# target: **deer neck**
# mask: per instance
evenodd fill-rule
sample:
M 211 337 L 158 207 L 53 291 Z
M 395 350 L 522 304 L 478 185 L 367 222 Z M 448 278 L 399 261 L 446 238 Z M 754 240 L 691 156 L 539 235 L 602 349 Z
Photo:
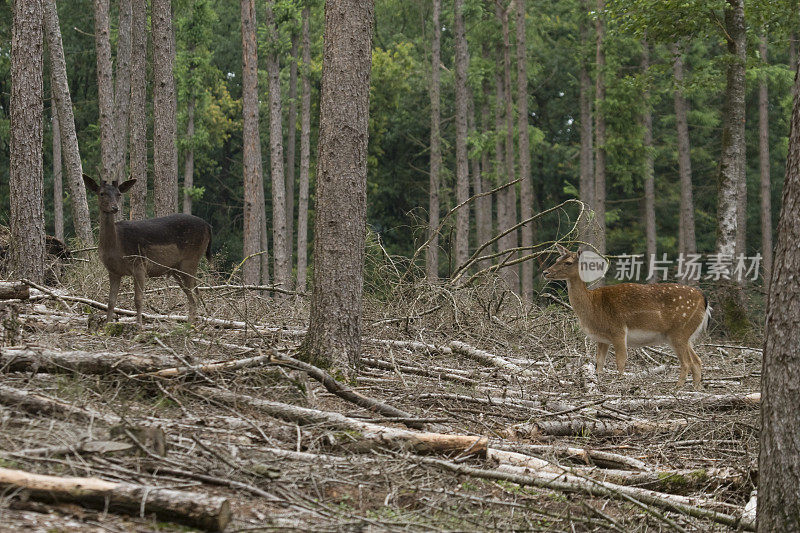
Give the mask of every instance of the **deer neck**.
M 113 213 L 100 212 L 100 218 L 99 245 L 99 251 L 102 259 L 106 262 L 106 259 L 118 254 L 119 245 L 115 217 Z
M 592 303 L 591 292 L 587 287 L 585 282 L 581 280 L 579 276 L 576 276 L 567 280 L 568 295 L 569 301 L 581 323 L 585 323 L 587 319 L 591 316 L 590 308 Z

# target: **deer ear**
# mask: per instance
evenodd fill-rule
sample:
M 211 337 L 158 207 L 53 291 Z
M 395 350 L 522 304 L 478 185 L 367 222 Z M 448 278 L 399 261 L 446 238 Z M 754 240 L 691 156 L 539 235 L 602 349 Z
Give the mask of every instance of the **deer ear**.
M 87 175 L 83 173 L 83 180 L 87 189 L 91 190 L 92 192 L 97 193 L 99 192 L 99 187 L 95 180 Z
M 118 186 L 118 188 L 122 194 L 126 192 L 135 184 L 137 180 L 135 179 L 129 179 Z

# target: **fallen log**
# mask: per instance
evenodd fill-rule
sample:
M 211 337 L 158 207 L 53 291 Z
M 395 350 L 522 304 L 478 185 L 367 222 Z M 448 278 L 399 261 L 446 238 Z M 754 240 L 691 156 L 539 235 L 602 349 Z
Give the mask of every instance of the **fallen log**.
M 478 380 L 459 375 L 452 372 L 445 372 L 425 369 L 412 366 L 399 364 L 395 365 L 385 361 L 369 358 L 362 358 L 361 362 L 363 365 L 384 370 L 395 371 L 395 370 L 408 374 L 424 376 L 447 381 L 451 381 L 461 383 L 468 385 L 476 385 L 480 383 Z
M 481 436 L 440 434 L 442 433 L 420 432 L 379 425 L 374 423 L 360 421 L 335 412 L 317 410 L 262 399 L 204 386 L 198 386 L 195 392 L 201 396 L 235 406 L 246 406 L 258 410 L 276 418 L 293 422 L 301 425 L 318 424 L 330 426 L 347 431 L 341 437 L 348 442 L 340 443 L 344 448 L 359 452 L 366 452 L 378 446 L 382 446 L 422 453 L 439 453 L 466 452 L 477 455 L 484 455 L 487 447 L 488 439 Z
M 532 376 L 536 374 L 536 372 L 521 367 L 501 357 L 482 350 L 478 349 L 460 341 L 451 341 L 449 344 L 450 349 L 455 353 L 463 355 L 487 365 L 503 369 L 515 375 Z
M 565 436 L 588 435 L 600 437 L 666 432 L 672 432 L 689 424 L 687 419 L 677 419 L 661 421 L 652 421 L 640 419 L 625 421 L 592 420 L 575 418 L 561 421 L 539 421 L 512 426 L 506 433 L 518 436 L 522 435 L 529 438 L 534 438 L 540 435 Z
M 62 351 L 43 347 L 30 346 L 23 348 L 3 348 L 0 352 L 0 369 L 17 372 L 66 373 L 97 374 L 105 374 L 116 373 L 131 374 L 151 372 L 172 365 L 176 362 L 173 358 L 155 354 L 141 354 L 110 352 Z
M 115 415 L 108 415 L 86 408 L 77 407 L 67 402 L 31 391 L 19 389 L 0 384 L 0 403 L 18 408 L 37 415 L 57 415 L 61 417 L 73 417 L 85 422 L 102 421 L 110 425 L 121 423 L 121 418 Z
M 588 448 L 582 448 L 556 445 L 513 444 L 509 445 L 497 444 L 498 449 L 505 449 L 509 451 L 521 451 L 527 453 L 550 454 L 572 460 L 580 460 L 587 465 L 595 465 L 607 468 L 619 468 L 637 471 L 653 471 L 652 467 L 637 459 L 616 453 Z
M 690 406 L 713 410 L 735 409 L 757 407 L 761 402 L 761 392 L 745 394 L 682 394 L 664 397 L 629 399 L 611 399 L 604 403 L 608 406 L 620 410 L 649 410 L 665 409 L 676 407 L 685 408 Z
M 231 520 L 230 504 L 227 498 L 198 493 L 118 482 L 111 482 L 97 478 L 73 477 L 62 477 L 36 474 L 24 471 L 0 468 L 0 487 L 14 491 L 22 489 L 25 496 L 38 500 L 51 501 L 73 501 L 92 508 L 120 510 L 142 517 L 154 512 L 159 519 L 183 524 L 209 531 L 223 531 Z
M 28 285 L 19 282 L 5 281 L 0 281 L 0 300 L 17 299 L 26 300 L 30 297 L 30 293 Z
M 726 506 L 713 501 L 696 499 L 688 499 L 684 497 L 660 493 L 634 487 L 628 487 L 606 482 L 599 482 L 562 474 L 526 472 L 524 468 L 509 466 L 502 466 L 493 470 L 471 467 L 435 458 L 421 457 L 419 462 L 460 474 L 482 478 L 506 481 L 525 486 L 534 486 L 547 489 L 588 494 L 607 497 L 625 501 L 643 502 L 649 505 L 682 513 L 698 518 L 707 519 L 733 527 L 741 526 L 747 530 L 755 530 L 735 516 L 702 507 L 698 504 L 718 506 Z

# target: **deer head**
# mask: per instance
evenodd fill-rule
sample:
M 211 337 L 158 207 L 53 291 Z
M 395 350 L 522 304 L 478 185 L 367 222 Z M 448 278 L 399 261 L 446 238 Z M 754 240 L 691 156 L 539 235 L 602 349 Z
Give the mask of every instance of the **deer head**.
M 122 195 L 126 192 L 136 183 L 137 179 L 130 179 L 120 184 L 116 181 L 110 183 L 102 181 L 100 185 L 92 178 L 83 173 L 83 179 L 87 189 L 98 195 L 98 206 L 103 213 L 115 214 L 119 211 Z

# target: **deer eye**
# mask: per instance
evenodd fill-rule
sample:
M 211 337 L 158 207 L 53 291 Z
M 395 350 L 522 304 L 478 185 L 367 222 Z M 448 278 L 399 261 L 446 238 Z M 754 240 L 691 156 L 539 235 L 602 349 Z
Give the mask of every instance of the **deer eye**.
M 564 262 L 566 265 L 570 265 L 574 263 L 574 261 L 572 260 L 568 260 Z

